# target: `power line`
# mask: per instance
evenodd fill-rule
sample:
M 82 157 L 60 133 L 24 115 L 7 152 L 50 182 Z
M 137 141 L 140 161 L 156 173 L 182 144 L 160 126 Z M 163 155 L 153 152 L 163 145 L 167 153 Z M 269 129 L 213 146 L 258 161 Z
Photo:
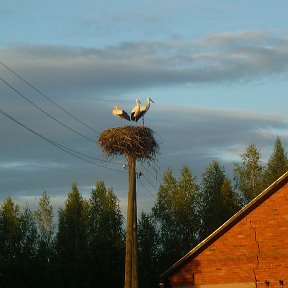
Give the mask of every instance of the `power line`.
M 31 88 L 38 93 L 47 100 L 51 103 L 57 107 L 72 118 L 77 121 L 90 130 L 94 132 L 99 135 L 100 133 L 90 126 L 82 121 L 71 113 L 58 104 L 50 98 L 45 94 L 38 89 L 26 80 L 0 60 L 0 64 L 3 66 L 12 73 L 26 84 Z
M 152 186 L 150 187 L 154 187 L 153 188 L 157 193 L 157 190 L 145 175 L 141 172 L 137 173 L 137 179 L 141 185 L 152 197 L 156 199 L 156 197 L 153 193 L 152 194 L 150 190 L 149 192 L 149 189 L 145 187 L 143 183 L 141 182 L 140 177 L 143 176 L 146 181 Z
M 152 193 L 148 190 L 150 189 L 147 189 L 143 183 L 142 183 L 140 179 L 138 179 L 139 182 L 143 189 L 155 199 L 156 199 L 156 196 Z
M 148 165 L 153 168 L 156 174 L 155 176 L 152 172 L 151 172 L 149 168 L 148 168 L 143 165 L 140 167 L 143 167 L 145 171 L 149 174 L 150 174 L 151 177 L 155 178 L 156 181 L 160 184 L 162 184 L 160 180 L 159 180 L 157 176 L 158 174 L 162 177 L 160 178 L 163 179 L 163 177 L 160 170 L 160 167 L 157 171 L 155 167 L 152 167 L 149 163 Z
M 57 107 L 62 111 L 83 125 L 87 128 L 99 135 L 100 133 L 96 130 L 85 123 L 68 111 L 54 101 L 44 93 L 37 88 L 25 79 L 18 73 L 2 61 L 0 59 L 0 64 L 31 88 L 42 96 L 51 103 Z M 5 84 L 31 104 L 43 113 L 61 125 L 78 135 L 94 143 L 95 143 L 95 140 L 94 140 L 79 132 L 78 132 L 72 128 L 58 120 L 43 109 L 23 95 L 23 94 L 10 84 L 2 78 L 0 78 Z M 102 160 L 92 157 L 86 155 L 84 156 L 95 160 L 113 163 L 122 164 L 115 162 Z M 157 170 L 155 166 L 153 168 L 157 175 L 159 172 L 161 178 L 162 176 L 159 168 L 157 172 Z M 148 173 L 152 174 L 149 170 L 144 167 L 147 172 L 148 170 Z M 158 181 L 157 176 L 156 174 L 156 181 L 157 179 Z M 151 167 L 150 163 L 149 166 Z
M 23 94 L 10 84 L 1 77 L 0 78 L 4 83 L 6 85 L 31 104 L 43 113 L 63 126 L 76 134 L 88 140 L 93 143 L 96 141 L 86 136 L 70 127 L 58 120 L 54 117 L 48 113 L 39 106 L 33 102 L 25 96 Z M 66 149 L 90 159 L 107 163 L 119 164 L 123 164 L 122 163 L 113 161 L 105 160 L 90 156 L 87 155 L 72 149 L 66 147 Z M 1 60 L 0 62 L 1 64 Z
M 151 182 L 145 175 L 145 174 L 142 173 L 142 175 L 144 178 L 151 186 L 156 192 L 157 190 L 155 187 Z
M 127 174 L 125 173 L 127 172 L 104 166 L 101 165 L 84 158 L 82 156 L 89 158 L 93 158 L 82 153 L 67 147 L 53 140 L 52 140 L 45 136 L 30 128 L 13 117 L 0 108 L 0 112 L 2 115 L 16 123 L 40 138 L 45 141 L 49 143 L 63 151 L 77 158 L 96 166 L 114 171 Z M 94 160 L 107 162 L 107 161 L 94 158 Z
M 84 161 L 100 167 L 120 172 L 127 173 L 126 172 L 103 166 L 89 160 L 88 159 L 99 161 L 107 163 L 118 164 L 123 164 L 115 162 L 104 160 L 90 156 L 75 150 L 67 147 L 52 140 L 30 128 L 13 117 L 1 109 L 0 108 L 0 113 L 6 117 L 20 125 L 35 135 L 39 137 L 45 141 L 55 146 L 65 152 Z M 94 132 L 99 135 L 100 133 L 85 123 L 68 111 L 58 104 L 37 88 L 26 80 L 6 64 L 0 60 L 0 64 L 8 70 L 14 75 L 39 94 L 62 111 L 77 121 L 90 130 Z M 0 78 L 4 83 L 7 86 L 23 98 L 28 102 L 47 116 L 55 121 L 67 129 L 91 142 L 95 143 L 95 140 L 92 139 L 68 126 L 57 119 L 51 115 L 39 106 L 25 96 L 18 90 L 6 81 L 1 77 Z M 156 192 L 157 190 L 145 175 L 143 175 L 145 179 L 151 186 Z M 153 194 L 141 183 L 147 192 L 155 198 L 157 197 Z M 154 166 L 153 169 L 157 172 L 156 168 Z M 159 170 L 158 173 L 162 176 Z M 149 170 L 144 167 L 146 171 Z
M 61 125 L 67 129 L 91 142 L 95 143 L 95 140 L 79 132 L 70 127 L 57 119 L 44 110 L 39 106 L 25 96 L 23 94 L 10 84 L 1 77 L 0 76 L 0 80 L 2 80 L 6 86 L 7 86 L 14 91 L 28 102 L 32 105 L 50 118 L 57 122 L 57 123 Z

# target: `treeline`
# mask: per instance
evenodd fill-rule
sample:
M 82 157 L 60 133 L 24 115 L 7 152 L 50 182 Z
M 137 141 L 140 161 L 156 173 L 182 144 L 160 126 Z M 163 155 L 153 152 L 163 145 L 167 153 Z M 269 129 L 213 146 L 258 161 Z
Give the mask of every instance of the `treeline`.
M 121 213 L 118 200 L 112 188 L 106 187 L 103 181 L 97 181 L 88 199 L 82 197 L 75 183 L 73 184 L 64 206 L 59 211 L 57 227 L 53 223 L 53 208 L 46 192 L 41 197 L 36 211 L 31 211 L 28 206 L 20 208 L 9 196 L 0 206 L 0 287 L 102 287 L 123 287 L 124 279 L 125 243 L 124 217 Z M 188 166 L 183 166 L 179 178 L 174 177 L 172 169 L 168 169 L 164 174 L 154 205 L 149 213 L 140 213 L 138 221 L 139 283 L 140 288 L 158 287 L 158 278 L 160 274 L 238 211 L 242 207 L 288 170 L 287 154 L 279 137 L 275 139 L 274 148 L 266 165 L 263 164 L 260 150 L 253 144 L 247 146 L 241 157 L 241 162 L 234 165 L 234 176 L 231 180 L 227 178 L 224 167 L 217 161 L 212 161 L 203 172 L 201 181 L 197 180 Z
M 83 199 L 75 183 L 73 184 L 64 206 L 59 212 L 57 228 L 53 222 L 53 209 L 48 194 L 44 192 L 39 202 L 38 209 L 33 212 L 27 206 L 23 209 L 16 205 L 10 197 L 5 200 L 1 206 L 0 213 L 0 287 L 117 287 L 121 287 L 124 272 L 123 268 L 125 244 L 124 239 L 123 219 L 117 198 L 112 189 L 105 186 L 103 181 L 97 181 L 96 188 L 91 191 L 90 199 Z

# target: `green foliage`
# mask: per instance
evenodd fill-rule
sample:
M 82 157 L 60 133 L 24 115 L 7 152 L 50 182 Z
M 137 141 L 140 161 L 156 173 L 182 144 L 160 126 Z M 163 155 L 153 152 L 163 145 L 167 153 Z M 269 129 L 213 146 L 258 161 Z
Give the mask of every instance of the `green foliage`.
M 153 216 L 156 219 L 161 241 L 159 261 L 167 266 L 181 257 L 197 243 L 197 238 L 199 227 L 199 219 L 196 211 L 198 198 L 197 197 L 198 187 L 196 183 L 196 177 L 193 176 L 191 170 L 186 166 L 184 166 L 181 171 L 181 176 L 178 180 L 173 176 L 171 168 L 164 173 L 163 182 L 160 186 L 156 202 L 152 210 Z
M 1 287 L 29 287 L 37 284 L 37 279 L 29 276 L 29 273 L 37 268 L 37 244 L 38 238 L 36 226 L 32 211 L 26 206 L 21 214 L 19 206 L 14 203 L 12 199 L 8 197 L 1 206 L 0 213 L 0 270 L 1 276 L 0 281 Z
M 236 188 L 242 193 L 244 205 L 249 202 L 260 193 L 263 189 L 263 170 L 264 168 L 261 161 L 261 153 L 254 144 L 251 144 L 246 147 L 245 152 L 241 154 L 242 162 L 241 164 L 234 164 L 234 177 Z
M 26 206 L 20 216 L 20 222 L 21 232 L 22 232 L 20 244 L 21 248 L 21 254 L 23 254 L 24 258 L 28 259 L 31 255 L 35 255 L 37 251 L 37 243 L 38 237 L 36 223 L 32 212 L 29 207 Z
M 279 137 L 277 137 L 274 144 L 274 149 L 268 161 L 266 168 L 264 172 L 263 181 L 265 189 L 266 188 L 286 172 L 288 171 L 288 161 L 287 154 L 285 150 Z
M 90 255 L 90 265 L 94 268 L 90 276 L 90 280 L 92 287 L 116 287 L 120 285 L 119 283 L 124 283 L 123 277 L 124 275 L 124 252 L 125 247 L 123 225 L 123 217 L 119 206 L 119 202 L 112 189 L 105 186 L 103 181 L 97 181 L 96 188 L 92 190 L 91 196 L 89 200 L 89 217 L 88 228 Z
M 157 230 L 155 220 L 152 216 L 142 211 L 138 224 L 138 249 L 139 271 L 139 287 L 143 288 L 147 287 L 148 288 L 158 287 L 158 275 L 163 271 L 159 271 L 158 259 L 159 255 L 159 245 L 160 239 Z M 153 271 L 153 273 L 150 272 Z
M 37 225 L 38 230 L 40 235 L 40 241 L 48 247 L 51 246 L 53 238 L 55 227 L 53 223 L 53 219 L 54 215 L 53 212 L 53 208 L 50 202 L 50 199 L 46 192 L 43 192 L 41 199 L 40 197 L 38 208 L 34 213 Z
M 200 238 L 202 239 L 206 237 L 225 222 L 229 216 L 229 211 L 230 207 L 225 206 L 225 202 L 229 204 L 230 197 L 233 192 L 230 189 L 229 183 L 225 176 L 225 172 L 224 167 L 221 167 L 219 161 L 212 161 L 203 174 L 201 185 L 200 194 L 201 203 L 199 209 L 199 215 L 202 221 L 200 232 Z
M 76 184 L 72 184 L 72 190 L 68 195 L 68 199 L 66 200 L 65 207 L 59 211 L 59 227 L 56 239 L 56 246 L 58 263 L 61 268 L 59 272 L 60 279 L 59 280 L 63 287 L 81 287 L 82 283 L 82 279 L 84 279 L 85 272 L 82 266 L 86 264 L 86 259 L 88 252 L 87 230 L 88 212 L 88 203 L 83 199 L 78 190 Z
M 53 219 L 54 215 L 53 212 L 53 208 L 51 204 L 50 199 L 47 193 L 43 192 L 42 196 L 39 201 L 38 205 L 38 209 L 34 212 L 34 216 L 36 223 L 38 235 L 37 264 L 37 273 L 39 281 L 42 287 L 49 287 L 54 286 L 53 280 L 53 276 L 54 254 L 54 236 L 55 224 L 53 224 Z
M 26 287 L 30 287 L 34 285 L 41 284 L 37 282 L 37 277 L 32 277 L 28 274 L 32 271 L 36 271 L 37 267 L 37 251 L 38 237 L 36 224 L 35 220 L 33 216 L 33 212 L 27 207 L 25 207 L 23 212 L 21 213 L 20 218 L 21 233 L 20 248 L 21 249 L 19 262 L 20 270 L 18 273 L 18 277 L 22 286 Z
M 235 214 L 241 207 L 241 202 L 239 197 L 234 190 L 233 191 L 232 185 L 229 179 L 225 178 L 221 187 L 220 194 L 220 202 L 222 207 L 219 214 L 221 218 L 223 223 Z
M 14 204 L 13 200 L 9 196 L 4 202 L 1 207 L 0 214 L 1 236 L 0 240 L 1 242 L 1 247 L 5 248 L 0 250 L 7 252 L 7 259 L 3 258 L 4 262 L 11 260 L 18 254 L 20 253 L 21 228 L 19 205 Z M 5 257 L 6 255 L 2 254 L 1 256 Z
M 12 287 L 17 287 L 17 279 L 15 276 L 20 269 L 19 261 L 21 250 L 20 241 L 21 243 L 21 226 L 19 206 L 15 204 L 12 199 L 8 197 L 1 206 L 0 211 L 0 261 L 1 283 L 4 288 L 8 284 Z

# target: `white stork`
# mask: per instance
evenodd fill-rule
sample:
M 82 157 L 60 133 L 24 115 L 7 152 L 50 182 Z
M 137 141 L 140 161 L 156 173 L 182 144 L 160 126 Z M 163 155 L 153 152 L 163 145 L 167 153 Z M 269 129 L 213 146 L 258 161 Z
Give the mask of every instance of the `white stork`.
M 144 115 L 146 114 L 150 107 L 150 103 L 153 102 L 154 104 L 154 102 L 149 96 L 147 99 L 147 103 L 144 105 L 140 107 L 140 111 L 138 119 L 137 118 L 136 122 L 142 117 L 143 117 L 142 119 L 143 127 L 144 125 Z
M 121 119 L 121 125 L 122 123 L 122 119 L 126 119 L 126 120 L 130 121 L 130 118 L 127 112 L 120 108 L 119 106 L 115 105 L 113 111 L 112 109 L 112 114 L 117 117 Z
M 139 99 L 136 99 L 136 106 L 132 109 L 131 114 L 131 120 L 137 122 L 139 118 L 140 112 L 140 105 L 141 103 Z

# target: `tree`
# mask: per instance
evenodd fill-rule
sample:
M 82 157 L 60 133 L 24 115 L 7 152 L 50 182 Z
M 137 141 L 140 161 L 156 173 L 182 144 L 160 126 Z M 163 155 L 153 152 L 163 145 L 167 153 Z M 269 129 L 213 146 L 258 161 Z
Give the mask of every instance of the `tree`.
M 53 223 L 53 219 L 54 215 L 53 212 L 53 208 L 50 202 L 50 199 L 46 191 L 44 191 L 39 201 L 38 208 L 34 213 L 37 225 L 38 230 L 40 235 L 40 240 L 41 244 L 46 246 L 48 250 L 52 243 L 55 227 Z
M 139 219 L 138 224 L 138 245 L 139 267 L 139 288 L 149 288 L 158 287 L 159 277 L 159 269 L 158 265 L 159 247 L 159 237 L 157 231 L 155 220 L 152 215 L 142 212 Z
M 233 215 L 237 212 L 240 207 L 239 200 L 236 193 L 233 191 L 231 183 L 225 176 L 225 171 L 224 167 L 221 167 L 219 161 L 212 161 L 208 166 L 204 172 L 201 184 L 200 195 L 201 203 L 200 207 L 199 216 L 202 222 L 200 232 L 200 238 L 202 239 L 206 237 L 223 224 L 227 220 Z
M 124 272 L 124 250 L 125 244 L 124 240 L 123 219 L 119 205 L 119 201 L 114 193 L 112 188 L 107 188 L 103 181 L 97 181 L 96 188 L 92 190 L 91 196 L 89 200 L 89 236 L 88 238 L 90 250 L 90 267 L 93 267 L 90 275 L 91 281 L 90 285 L 97 287 L 114 287 L 121 286 L 124 280 L 123 278 Z
M 1 206 L 0 211 L 0 272 L 0 281 L 1 287 L 17 287 L 18 278 L 19 264 L 19 260 L 21 252 L 21 226 L 19 206 L 14 203 L 12 199 L 8 197 Z
M 262 191 L 263 187 L 263 181 L 262 183 L 263 175 L 263 170 L 264 168 L 261 161 L 261 153 L 254 144 L 251 144 L 246 147 L 245 152 L 241 154 L 242 162 L 241 164 L 234 163 L 234 179 L 236 183 L 236 188 L 242 193 L 243 199 L 244 204 L 248 203 Z
M 59 282 L 62 283 L 62 287 L 83 287 L 86 271 L 85 272 L 88 251 L 87 232 L 88 210 L 88 203 L 81 196 L 75 182 L 72 186 L 72 191 L 68 194 L 68 198 L 65 203 L 65 207 L 59 210 L 59 227 L 56 239 L 56 245 L 58 260 L 58 264 L 61 268 L 58 274 L 60 277 Z
M 37 287 L 42 284 L 39 280 L 38 274 L 31 273 L 31 271 L 37 271 L 38 267 L 37 258 L 37 252 L 38 236 L 36 224 L 33 213 L 28 206 L 26 206 L 20 216 L 21 237 L 20 246 L 19 269 L 17 275 L 19 279 L 19 285 L 22 287 Z
M 264 184 L 264 188 L 269 186 L 271 184 L 286 172 L 288 171 L 288 161 L 287 154 L 285 150 L 279 137 L 277 137 L 274 144 L 274 149 L 268 161 L 267 166 L 264 172 L 263 179 Z
M 161 251 L 159 257 L 161 265 L 160 269 L 164 269 L 175 261 L 181 257 L 195 245 L 197 244 L 198 239 L 199 221 L 198 223 L 197 208 L 198 204 L 197 200 L 198 186 L 196 183 L 196 177 L 193 176 L 191 171 L 186 165 L 181 170 L 181 176 L 178 180 L 174 177 L 171 169 L 169 169 L 164 173 L 163 182 L 160 186 L 157 196 L 157 200 L 152 210 L 153 216 L 156 219 L 161 241 L 160 246 Z
M 220 210 L 220 220 L 221 218 L 223 223 L 234 215 L 241 207 L 241 202 L 238 195 L 236 193 L 233 189 L 231 183 L 230 179 L 225 178 L 221 187 L 220 194 L 220 206 L 223 206 Z
M 53 261 L 54 237 L 55 224 L 54 226 L 53 222 L 53 218 L 54 216 L 53 212 L 53 208 L 51 204 L 50 199 L 46 192 L 43 192 L 42 196 L 39 201 L 38 208 L 34 213 L 37 229 L 39 236 L 38 240 L 37 255 L 38 265 L 37 274 L 42 287 L 49 287 L 54 285 L 51 282 L 53 277 L 49 277 L 52 272 Z
M 15 204 L 9 196 L 4 202 L 0 210 L 0 281 L 1 287 L 39 287 L 39 285 L 43 286 L 39 280 L 38 273 L 37 252 L 38 236 L 36 224 L 33 213 L 27 205 L 21 213 L 19 206 Z

